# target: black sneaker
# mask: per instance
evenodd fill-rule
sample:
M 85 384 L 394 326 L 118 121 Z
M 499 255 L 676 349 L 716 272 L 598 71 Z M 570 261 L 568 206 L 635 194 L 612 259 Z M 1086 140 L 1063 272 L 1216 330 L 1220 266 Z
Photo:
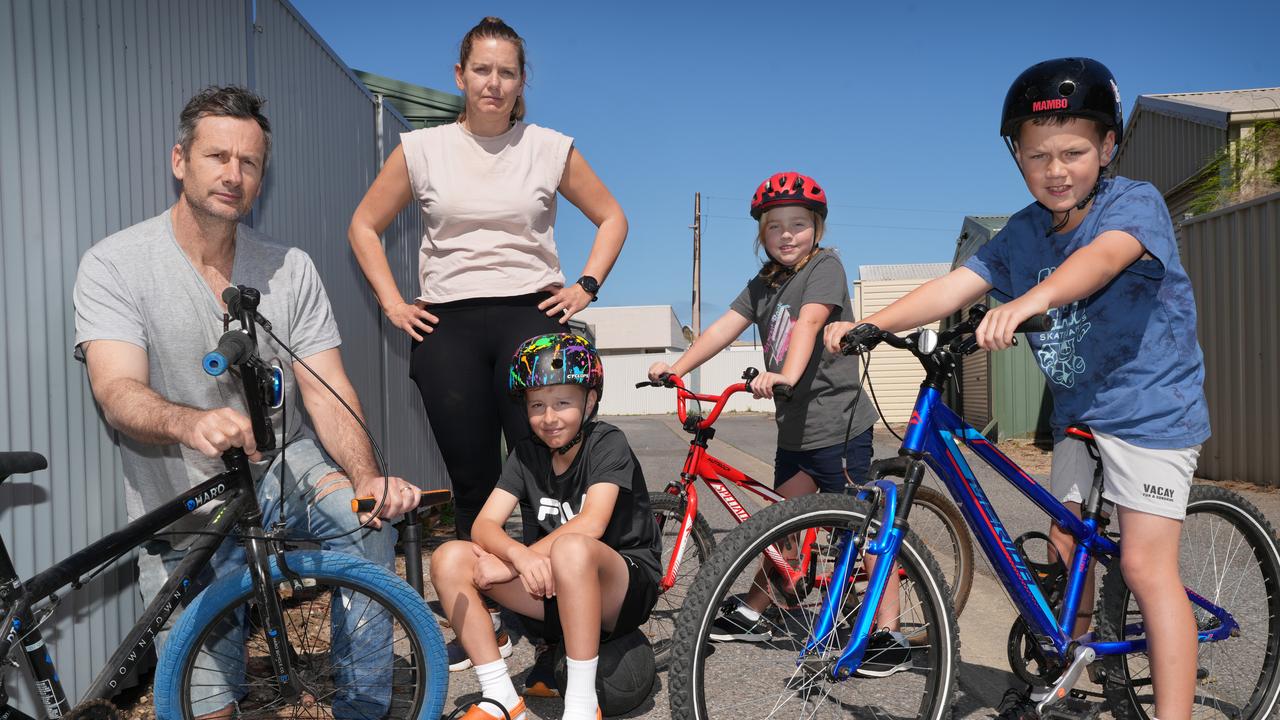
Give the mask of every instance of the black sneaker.
M 557 658 L 552 646 L 544 642 L 540 642 L 535 645 L 534 651 L 535 655 L 534 664 L 525 679 L 525 689 L 523 694 L 526 696 L 556 698 L 562 696 L 555 681 L 554 668 Z
M 1005 693 L 997 709 L 998 713 L 997 720 L 1039 720 L 1039 716 L 1036 710 L 1036 703 L 1031 701 L 1026 691 L 1010 688 Z
M 854 674 L 863 677 L 881 678 L 912 668 L 911 648 L 905 636 L 898 632 L 883 630 L 876 632 L 869 638 L 863 661 Z
M 770 639 L 769 627 L 763 617 L 758 614 L 753 621 L 744 612 L 745 605 L 736 599 L 731 599 L 724 604 L 708 636 L 710 640 L 721 642 L 733 641 L 760 642 Z

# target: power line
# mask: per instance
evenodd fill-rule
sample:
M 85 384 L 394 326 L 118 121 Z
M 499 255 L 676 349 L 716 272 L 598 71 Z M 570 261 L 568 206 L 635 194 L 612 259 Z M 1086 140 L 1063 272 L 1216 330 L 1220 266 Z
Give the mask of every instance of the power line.
M 944 232 L 956 232 L 956 228 L 920 227 L 914 226 L 839 223 L 825 222 L 825 227 L 844 227 L 868 229 L 903 230 Z M 702 218 L 710 218 L 734 220 L 755 224 L 757 221 L 749 217 L 715 215 L 703 213 Z
M 891 210 L 897 213 L 936 213 L 946 215 L 974 215 L 973 211 L 967 210 L 937 210 L 926 208 L 884 208 L 878 205 L 846 205 L 841 202 L 828 202 L 828 208 L 850 208 L 856 210 Z M 702 195 L 709 200 L 727 200 L 731 202 L 742 202 L 741 197 L 728 197 L 721 195 Z

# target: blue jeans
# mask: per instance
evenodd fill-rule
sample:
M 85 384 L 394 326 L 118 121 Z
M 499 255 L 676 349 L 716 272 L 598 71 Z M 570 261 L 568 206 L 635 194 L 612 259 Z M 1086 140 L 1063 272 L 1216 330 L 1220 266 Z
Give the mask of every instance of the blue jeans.
M 257 498 L 267 527 L 282 517 L 292 538 L 335 536 L 359 526 L 358 516 L 350 510 L 354 492 L 348 483 L 321 480 L 342 469 L 311 439 L 305 438 L 289 444 L 282 464 L 278 454 L 257 483 Z M 389 619 L 368 620 L 368 598 L 342 592 L 331 602 L 331 656 L 337 665 L 334 681 L 342 688 L 363 690 L 359 697 L 335 697 L 332 705 L 340 718 L 343 703 L 351 709 L 351 717 L 381 717 L 389 705 L 392 661 L 392 627 Z M 192 674 L 193 715 L 199 716 L 221 709 L 245 696 L 246 624 L 243 607 L 205 642 Z M 394 571 L 396 531 L 385 523 L 381 531 L 365 530 L 322 543 L 322 549 L 356 555 Z M 140 586 L 145 601 L 152 599 L 187 552 L 162 539 L 149 541 L 139 558 Z M 221 544 L 199 576 L 195 578 L 189 600 L 215 580 L 246 568 L 244 549 L 233 537 Z M 361 669 L 343 669 L 336 659 L 351 656 L 351 646 L 385 648 L 385 653 L 360 651 Z M 287 503 L 280 503 L 280 474 L 283 467 Z M 167 638 L 167 627 L 157 640 L 158 652 Z

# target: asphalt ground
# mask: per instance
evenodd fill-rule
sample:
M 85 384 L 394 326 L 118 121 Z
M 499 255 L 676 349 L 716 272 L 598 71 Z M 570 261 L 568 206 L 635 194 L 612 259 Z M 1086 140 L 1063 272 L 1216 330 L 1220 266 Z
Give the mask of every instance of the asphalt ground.
M 1006 644 L 1016 612 L 978 549 L 975 545 L 975 577 L 966 608 L 959 618 L 960 638 L 959 690 L 954 699 L 954 718 L 985 718 L 994 716 L 1005 691 L 1019 682 L 1009 670 Z M 650 491 L 657 491 L 678 476 L 688 449 L 688 437 L 673 416 L 627 416 L 605 418 L 625 432 L 644 470 Z M 762 482 L 770 483 L 777 433 L 771 415 L 749 413 L 722 415 L 710 448 L 713 454 Z M 1046 531 L 1047 519 L 1023 495 L 978 461 L 972 466 L 1012 538 L 1030 530 Z M 479 688 L 473 670 L 451 673 L 446 711 L 477 700 Z M 518 624 L 506 622 L 515 642 L 514 655 L 507 661 L 519 690 L 534 658 L 530 640 L 519 636 Z M 1280 518 L 1280 493 L 1232 482 L 1226 486 L 1246 496 L 1276 525 Z M 664 720 L 670 716 L 666 678 L 660 675 L 651 698 L 625 717 Z M 704 487 L 700 507 L 719 541 L 736 523 Z M 553 699 L 529 698 L 527 704 L 531 718 L 559 718 L 563 703 Z M 898 443 L 882 425 L 876 428 L 876 458 L 896 455 Z M 1042 457 L 1041 462 L 1026 465 L 1039 480 L 1047 480 L 1047 465 Z M 759 502 L 739 496 L 749 510 L 754 511 Z M 1033 457 L 1039 454 L 1033 450 L 1014 457 Z M 1086 681 L 1078 686 L 1086 690 L 1097 690 Z M 1101 717 L 1111 717 L 1100 700 Z

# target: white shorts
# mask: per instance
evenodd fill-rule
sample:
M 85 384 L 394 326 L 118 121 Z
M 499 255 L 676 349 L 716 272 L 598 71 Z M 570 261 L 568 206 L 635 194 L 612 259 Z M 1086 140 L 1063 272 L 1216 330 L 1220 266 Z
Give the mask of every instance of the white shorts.
M 1094 430 L 1093 434 L 1102 459 L 1105 499 L 1110 503 L 1149 514 L 1180 520 L 1184 518 L 1191 484 L 1201 445 L 1179 449 L 1152 449 L 1135 446 L 1111 435 Z M 1092 486 L 1095 464 L 1084 441 L 1069 436 L 1054 445 L 1050 483 L 1051 491 L 1060 501 L 1082 503 Z

